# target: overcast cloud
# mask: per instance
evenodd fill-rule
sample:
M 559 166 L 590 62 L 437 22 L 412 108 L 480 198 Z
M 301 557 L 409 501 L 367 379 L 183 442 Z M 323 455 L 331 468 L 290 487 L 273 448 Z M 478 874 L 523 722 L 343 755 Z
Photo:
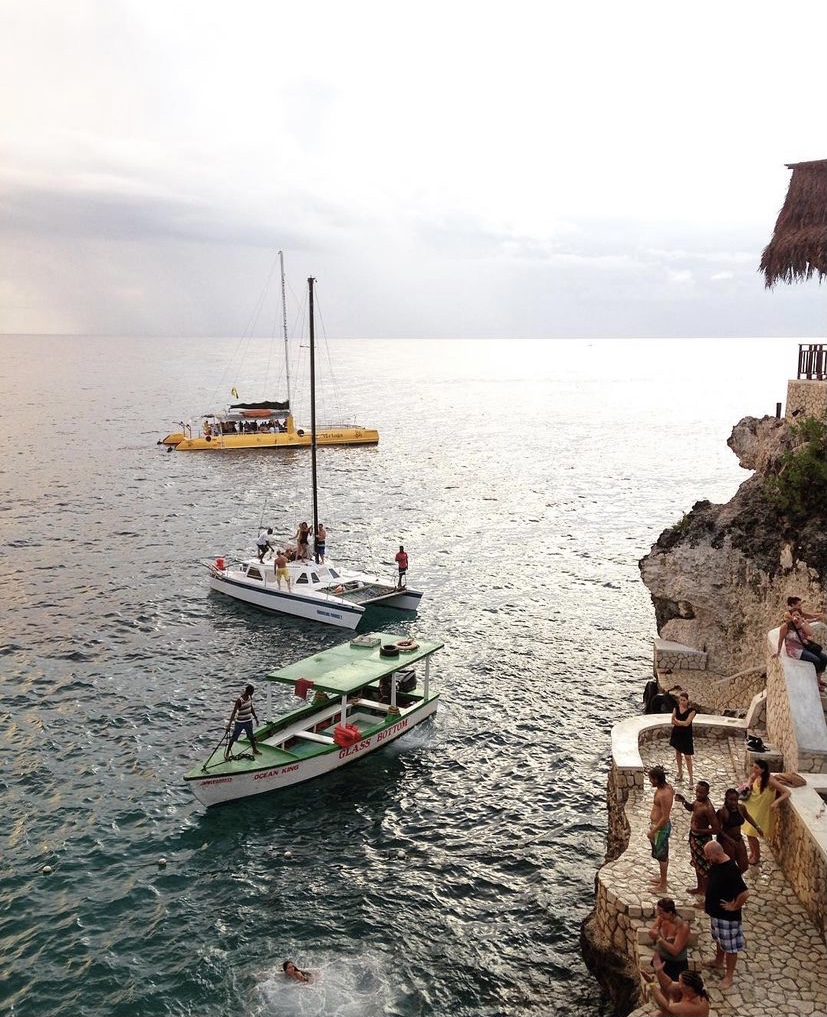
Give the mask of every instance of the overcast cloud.
M 578 3 L 322 2 L 290 5 L 259 0 L 4 0 L 0 19 L 0 331 L 232 336 L 243 328 L 280 247 L 295 286 L 312 273 L 322 288 L 330 337 L 820 336 L 825 328 L 825 290 L 814 281 L 766 292 L 757 267 L 790 182 L 785 163 L 827 157 L 824 110 L 827 6 L 822 0 L 678 3 L 588 0 Z

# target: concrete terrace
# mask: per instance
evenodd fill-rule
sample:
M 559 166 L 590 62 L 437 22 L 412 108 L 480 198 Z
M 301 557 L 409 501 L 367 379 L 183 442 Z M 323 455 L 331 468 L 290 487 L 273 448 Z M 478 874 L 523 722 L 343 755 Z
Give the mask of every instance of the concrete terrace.
M 743 911 L 747 948 L 739 957 L 732 989 L 721 991 L 719 973 L 702 970 L 711 1001 L 711 1013 L 728 1017 L 750 1017 L 827 1015 L 827 946 L 772 855 L 768 845 L 762 841 L 762 862 L 743 875 L 752 893 Z M 623 810 L 630 825 L 629 845 L 620 857 L 602 867 L 597 877 L 615 910 L 628 914 L 627 942 L 638 942 L 638 930 L 647 928 L 654 915 L 654 901 L 661 895 L 650 892 L 647 884 L 657 875 L 657 864 L 650 856 L 650 845 L 646 835 L 653 791 L 648 786 L 631 788 Z M 686 917 L 694 914 L 693 927 L 699 942 L 690 952 L 690 966 L 699 968 L 716 953 L 704 911 L 694 907 L 696 898 L 684 891 L 695 882 L 688 849 L 689 815 L 678 802 L 673 809 L 668 892 Z M 743 727 L 716 738 L 696 737 L 694 780 L 705 779 L 711 784 L 711 799 L 717 809 L 722 803 L 724 790 L 741 782 L 744 776 Z M 640 757 L 645 767 L 661 763 L 669 775 L 675 773 L 674 754 L 664 739 L 640 741 Z M 635 946 L 638 960 L 646 964 L 652 951 L 642 944 Z M 685 775 L 684 783 L 673 785 L 691 800 L 694 796 Z M 654 1013 L 651 1001 L 634 1011 L 632 1016 Z

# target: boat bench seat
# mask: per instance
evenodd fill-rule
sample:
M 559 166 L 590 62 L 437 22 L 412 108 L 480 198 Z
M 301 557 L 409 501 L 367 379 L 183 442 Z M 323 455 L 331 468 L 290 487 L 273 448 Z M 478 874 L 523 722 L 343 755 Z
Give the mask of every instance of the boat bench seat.
M 390 708 L 390 704 L 380 702 L 375 700 L 358 698 L 358 699 L 351 700 L 350 704 L 353 708 L 357 706 L 378 711 L 379 712 L 387 713 Z
M 336 702 L 309 717 L 305 717 L 275 732 L 263 740 L 263 744 L 273 747 L 279 747 L 305 730 L 311 721 L 315 725 L 322 721 L 330 719 L 341 712 L 341 702 Z
M 335 744 L 333 738 L 327 735 L 309 731 L 299 731 L 295 733 L 294 737 L 324 744 Z

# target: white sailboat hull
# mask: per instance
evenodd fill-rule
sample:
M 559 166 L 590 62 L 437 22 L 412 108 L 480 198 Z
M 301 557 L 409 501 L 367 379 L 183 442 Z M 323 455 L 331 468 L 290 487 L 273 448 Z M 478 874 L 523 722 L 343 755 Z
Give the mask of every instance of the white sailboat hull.
M 210 587 L 215 591 L 265 611 L 297 617 L 347 629 L 355 629 L 368 607 L 377 606 L 413 611 L 418 610 L 423 593 L 406 587 L 398 588 L 372 575 L 334 566 L 329 563 L 322 565 L 311 562 L 290 562 L 287 567 L 291 578 L 291 590 L 284 580 L 279 588 L 272 564 L 252 559 L 228 565 L 220 558 L 206 564 L 210 572 Z
M 397 593 L 381 597 L 376 600 L 368 602 L 368 607 L 371 604 L 380 604 L 383 606 L 401 610 L 417 611 L 423 595 L 421 591 L 413 590 L 408 590 L 404 588 Z
M 365 611 L 362 606 L 348 604 L 335 597 L 309 591 L 301 593 L 290 592 L 265 582 L 254 584 L 250 581 L 243 581 L 230 578 L 214 569 L 210 581 L 211 589 L 237 600 L 263 610 L 319 622 L 347 629 L 355 629 Z
M 322 754 L 272 767 L 266 766 L 236 774 L 205 774 L 203 779 L 189 777 L 187 781 L 192 792 L 201 803 L 208 807 L 286 788 L 322 776 L 384 747 L 408 732 L 434 714 L 438 704 L 437 695 L 404 715 L 393 725 L 377 732 L 348 747 L 333 746 Z

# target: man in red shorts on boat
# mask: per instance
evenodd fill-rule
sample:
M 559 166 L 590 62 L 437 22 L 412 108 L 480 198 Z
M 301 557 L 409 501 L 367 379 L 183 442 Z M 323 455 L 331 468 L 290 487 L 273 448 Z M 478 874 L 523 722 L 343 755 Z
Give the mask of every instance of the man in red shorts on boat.
M 402 589 L 406 584 L 406 575 L 408 568 L 408 556 L 402 545 L 399 545 L 399 551 L 395 556 L 395 561 L 398 567 L 398 589 Z

